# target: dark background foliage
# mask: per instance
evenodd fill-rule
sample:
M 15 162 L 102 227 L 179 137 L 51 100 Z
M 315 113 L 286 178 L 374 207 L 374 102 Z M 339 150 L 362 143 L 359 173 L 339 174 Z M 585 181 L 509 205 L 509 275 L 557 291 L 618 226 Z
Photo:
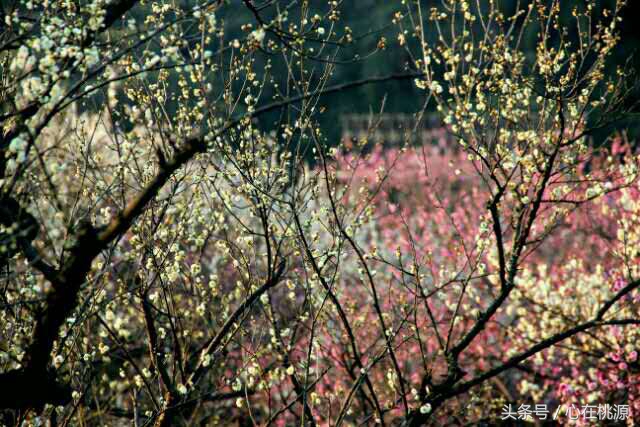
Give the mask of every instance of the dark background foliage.
M 373 0 L 360 0 L 342 2 L 342 23 L 349 26 L 353 31 L 355 43 L 341 50 L 338 57 L 347 63 L 336 64 L 332 82 L 341 83 L 371 77 L 405 72 L 411 59 L 404 49 L 400 49 L 397 41 L 398 27 L 391 24 L 394 13 L 399 10 L 401 2 Z M 381 107 L 381 99 L 385 102 L 384 107 L 385 113 L 414 113 L 420 109 L 424 100 L 424 93 L 414 85 L 411 79 L 389 81 L 383 84 L 367 85 L 323 96 L 321 104 L 330 108 L 322 115 L 324 122 L 320 124 L 329 145 L 335 145 L 342 134 L 342 118 L 349 114 L 367 114 Z M 629 66 L 637 75 L 640 70 L 640 56 L 638 50 L 640 43 L 640 1 L 632 0 L 622 9 L 621 40 L 613 56 L 609 71 L 614 72 L 617 66 Z M 620 121 L 594 135 L 597 144 L 617 129 L 627 129 L 632 139 L 640 133 L 635 114 L 628 117 L 620 117 Z M 221 16 L 230 35 L 239 30 L 239 22 L 252 22 L 249 12 L 241 7 L 241 1 L 237 0 L 238 8 L 225 8 L 228 16 Z M 572 19 L 571 12 L 574 7 L 584 7 L 586 3 L 582 0 L 563 0 L 561 12 L 565 23 L 571 26 Z M 512 16 L 516 10 L 524 8 L 530 1 L 502 0 L 497 2 L 504 9 L 505 15 Z M 534 57 L 537 40 L 535 30 L 525 34 L 523 46 L 528 56 Z M 599 0 L 595 3 L 595 16 L 600 16 L 604 9 L 612 10 L 615 6 L 615 0 Z M 375 50 L 382 36 L 387 40 L 387 48 L 361 60 L 350 61 L 357 53 L 362 57 Z M 278 123 L 281 117 L 273 115 L 262 120 L 261 124 L 268 130 Z M 327 8 L 325 1 L 310 1 L 311 9 L 320 13 Z M 439 0 L 422 0 L 423 12 L 442 4 Z M 426 37 L 435 37 L 434 28 L 425 27 Z M 628 103 L 635 104 L 640 98 L 637 89 Z M 279 2 L 281 10 L 291 2 Z M 265 9 L 264 14 L 268 18 L 270 9 Z M 575 39 L 576 33 L 568 35 Z

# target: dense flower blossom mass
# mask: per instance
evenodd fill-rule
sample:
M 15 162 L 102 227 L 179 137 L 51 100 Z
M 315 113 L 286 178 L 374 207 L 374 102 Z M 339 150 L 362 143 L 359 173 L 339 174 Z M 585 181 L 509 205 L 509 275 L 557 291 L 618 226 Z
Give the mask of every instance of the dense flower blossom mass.
M 2 425 L 217 425 L 406 426 L 499 423 L 506 408 L 541 405 L 562 409 L 567 424 L 594 425 L 594 410 L 574 418 L 568 408 L 616 405 L 618 420 L 632 426 L 640 417 L 640 170 L 636 144 L 625 129 L 613 126 L 629 112 L 634 82 L 630 70 L 613 62 L 626 3 L 616 0 L 608 10 L 591 1 L 532 0 L 507 11 L 495 0 L 397 1 L 389 2 L 389 22 L 378 30 L 359 33 L 351 26 L 348 1 L 158 1 L 114 0 L 48 1 L 14 0 L 5 9 L 0 34 L 0 421 Z M 343 141 L 333 140 L 330 96 L 390 83 L 407 85 L 417 98 L 412 124 L 393 128 L 400 142 L 381 141 L 376 135 L 394 91 L 372 92 L 366 129 Z M 432 112 L 439 118 L 428 138 L 417 137 Z M 373 59 L 386 64 L 403 58 L 390 75 L 375 69 Z M 352 79 L 356 68 L 372 69 L 364 79 Z

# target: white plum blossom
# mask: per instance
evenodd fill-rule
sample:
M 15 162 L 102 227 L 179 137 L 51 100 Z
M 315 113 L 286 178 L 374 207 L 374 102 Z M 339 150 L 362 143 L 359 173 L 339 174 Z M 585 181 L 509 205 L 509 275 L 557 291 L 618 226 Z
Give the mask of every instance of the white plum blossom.
M 265 30 L 262 28 L 258 28 L 251 33 L 250 36 L 251 39 L 260 44 L 264 41 L 266 34 Z

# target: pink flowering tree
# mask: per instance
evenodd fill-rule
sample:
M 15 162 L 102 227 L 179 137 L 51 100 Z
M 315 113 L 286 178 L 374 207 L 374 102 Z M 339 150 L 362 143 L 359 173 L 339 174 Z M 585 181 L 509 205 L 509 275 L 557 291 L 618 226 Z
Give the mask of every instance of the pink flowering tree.
M 447 343 L 461 339 L 478 323 L 486 306 L 499 296 L 499 257 L 495 243 L 478 247 L 481 238 L 495 240 L 491 218 L 487 213 L 486 197 L 472 163 L 462 152 L 443 151 L 438 147 L 370 152 L 359 163 L 350 155 L 340 159 L 341 168 L 352 171 L 351 178 L 377 195 L 371 199 L 375 209 L 362 246 L 371 248 L 366 262 L 381 282 L 388 318 L 394 315 L 405 322 L 394 335 L 407 390 L 411 390 L 408 404 L 426 417 L 433 411 L 433 401 L 420 404 L 420 399 L 439 393 L 452 393 L 439 405 L 437 422 L 497 420 L 506 403 L 540 403 L 581 407 L 586 404 L 626 404 L 637 411 L 637 385 L 628 364 L 636 360 L 635 346 L 630 343 L 636 333 L 638 296 L 631 291 L 637 284 L 613 272 L 628 272 L 630 243 L 619 230 L 622 223 L 627 225 L 630 203 L 638 189 L 635 173 L 629 174 L 635 157 L 621 137 L 615 138 L 610 148 L 592 154 L 577 172 L 579 185 L 562 198 L 567 206 L 563 216 L 520 264 L 513 292 L 459 356 L 460 385 L 449 390 L 440 388 L 448 376 Z M 593 180 L 586 178 L 586 168 L 616 163 L 616 168 L 601 182 L 611 188 L 597 195 L 587 193 Z M 361 323 L 361 334 L 370 340 L 370 321 Z M 604 316 L 616 298 L 614 319 Z M 400 402 L 390 397 L 398 416 L 402 417 Z M 591 264 L 593 253 L 611 254 Z M 399 387 L 393 380 L 387 386 L 390 393 Z M 361 302 L 367 296 L 356 293 L 353 298 Z M 358 316 L 364 316 L 359 305 Z
M 495 419 L 504 402 L 539 402 L 572 405 L 623 402 L 632 414 L 638 410 L 637 377 L 631 368 L 637 357 L 633 343 L 638 324 L 637 261 L 632 203 L 637 197 L 637 159 L 623 136 L 615 136 L 597 149 L 588 137 L 624 111 L 624 97 L 628 88 L 623 69 L 609 81 L 602 73 L 618 40 L 616 30 L 621 4 L 596 25 L 591 5 L 573 11 L 580 42 L 568 42 L 566 29 L 559 23 L 560 2 L 534 2 L 518 13 L 525 24 L 537 28 L 539 43 L 535 59 L 524 57 L 514 19 L 506 19 L 492 2 L 485 7 L 450 1 L 445 8 L 423 11 L 419 4 L 406 8 L 420 43 L 415 62 L 425 76 L 414 81 L 437 105 L 451 139 L 440 146 L 384 151 L 377 147 L 359 153 L 347 152 L 339 157 L 341 180 L 359 191 L 353 197 L 352 221 L 364 224 L 354 235 L 335 212 L 339 229 L 352 248 L 360 272 L 353 280 L 368 289 L 352 296 L 357 301 L 370 300 L 370 320 L 364 320 L 367 347 L 371 347 L 371 324 L 379 325 L 378 347 L 386 348 L 386 361 L 376 361 L 379 379 L 387 372 L 387 395 L 383 406 L 402 419 L 403 425 L 422 425 L 437 417 L 438 422 L 465 422 Z M 428 21 L 437 29 L 437 42 L 431 42 L 423 29 Z M 368 313 L 358 306 L 360 317 Z M 594 262 L 593 254 L 603 254 Z

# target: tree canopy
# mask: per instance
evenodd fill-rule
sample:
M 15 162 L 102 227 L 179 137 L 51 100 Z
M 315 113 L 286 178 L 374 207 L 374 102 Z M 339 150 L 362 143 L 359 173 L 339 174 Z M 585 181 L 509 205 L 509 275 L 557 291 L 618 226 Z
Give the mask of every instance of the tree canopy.
M 547 406 L 574 424 L 635 419 L 640 409 L 640 363 L 637 349 L 640 295 L 640 186 L 633 120 L 636 106 L 635 59 L 628 59 L 634 31 L 627 23 L 633 10 L 622 1 L 474 0 L 361 2 L 276 0 L 156 0 L 13 0 L 3 3 L 0 36 L 0 422 L 7 425 L 457 425 L 540 419 Z M 340 119 L 357 113 L 362 127 L 345 138 Z

